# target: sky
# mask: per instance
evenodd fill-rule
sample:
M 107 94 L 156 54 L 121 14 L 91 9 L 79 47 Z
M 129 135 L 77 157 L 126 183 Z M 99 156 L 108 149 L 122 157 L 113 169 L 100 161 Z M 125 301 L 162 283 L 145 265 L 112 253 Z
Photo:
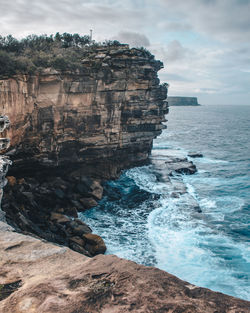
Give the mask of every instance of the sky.
M 5 36 L 9 34 L 19 38 L 32 34 L 53 34 L 60 32 L 78 33 L 82 35 L 89 34 L 89 30 L 93 29 L 93 39 L 100 41 L 107 39 L 116 39 L 123 43 L 128 43 L 132 46 L 139 47 L 144 46 L 154 54 L 156 58 L 164 62 L 164 68 L 159 73 L 160 81 L 169 83 L 169 96 L 197 96 L 200 104 L 241 104 L 250 105 L 250 0 L 91 0 L 10 0 L 0 0 L 0 35 Z

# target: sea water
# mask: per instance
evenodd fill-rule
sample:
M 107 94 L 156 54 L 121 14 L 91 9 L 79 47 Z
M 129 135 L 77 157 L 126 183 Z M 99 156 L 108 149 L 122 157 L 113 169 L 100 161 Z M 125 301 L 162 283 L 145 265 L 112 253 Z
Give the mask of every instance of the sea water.
M 125 170 L 118 180 L 105 183 L 104 197 L 97 207 L 81 214 L 81 218 L 91 226 L 94 232 L 102 236 L 107 244 L 107 254 L 115 254 L 121 257 L 135 261 L 141 264 L 155 266 L 194 284 L 241 298 L 250 300 L 250 230 L 249 226 L 250 208 L 250 106 L 219 106 L 211 105 L 195 107 L 171 107 L 167 123 L 168 127 L 154 142 L 150 165 Z M 165 174 L 166 170 L 165 160 L 170 156 L 186 157 L 190 151 L 202 153 L 204 158 L 188 158 L 197 165 L 198 172 L 193 175 L 176 175 L 169 180 Z M 194 203 L 198 204 L 202 212 L 196 211 Z M 179 196 L 173 197 L 173 191 Z

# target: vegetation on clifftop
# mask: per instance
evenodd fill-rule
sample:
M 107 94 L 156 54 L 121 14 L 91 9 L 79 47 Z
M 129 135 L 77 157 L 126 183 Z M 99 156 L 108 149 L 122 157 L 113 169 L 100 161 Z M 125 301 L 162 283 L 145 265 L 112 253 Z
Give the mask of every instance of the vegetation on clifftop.
M 116 40 L 99 43 L 92 41 L 88 35 L 82 36 L 78 34 L 61 33 L 57 33 L 49 36 L 45 35 L 31 35 L 25 38 L 18 40 L 10 35 L 6 37 L 0 36 L 0 78 L 10 77 L 19 74 L 32 74 L 45 68 L 52 68 L 63 71 L 74 71 L 82 68 L 82 61 L 86 55 L 87 50 L 102 46 L 123 46 L 120 42 Z M 141 50 L 144 54 L 152 55 L 142 47 Z

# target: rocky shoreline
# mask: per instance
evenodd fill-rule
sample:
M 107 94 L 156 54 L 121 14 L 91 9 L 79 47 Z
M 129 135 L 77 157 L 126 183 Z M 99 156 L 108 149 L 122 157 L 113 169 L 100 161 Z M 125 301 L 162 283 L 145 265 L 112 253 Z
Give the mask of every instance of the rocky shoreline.
M 156 268 L 148 268 L 113 256 L 95 255 L 105 253 L 106 247 L 102 238 L 92 232 L 88 225 L 78 219 L 78 213 L 95 206 L 103 195 L 102 181 L 118 177 L 121 170 L 147 162 L 152 146 L 153 139 L 160 134 L 165 120 L 167 88 L 158 84 L 157 72 L 163 65 L 152 56 L 140 50 L 121 46 L 91 49 L 83 62 L 86 70 L 81 73 L 60 73 L 50 69 L 34 77 L 22 76 L 0 81 L 0 104 L 2 113 L 9 115 L 13 126 L 8 130 L 6 121 L 1 126 L 11 141 L 9 149 L 9 139 L 3 138 L 1 142 L 5 153 L 14 161 L 10 170 L 2 204 L 4 215 L 0 209 L 0 313 L 59 312 L 73 313 L 82 312 L 118 312 L 248 312 L 249 302 L 241 300 L 192 285 Z M 169 174 L 178 173 L 193 174 L 196 170 L 194 164 L 184 159 L 173 158 L 168 162 Z M 1 189 L 6 183 L 5 176 L 9 165 L 8 157 L 2 156 Z
M 105 243 L 99 236 L 94 234 L 88 226 L 77 218 L 78 213 L 95 206 L 102 197 L 103 189 L 102 184 L 104 180 L 117 178 L 123 169 L 147 162 L 154 138 L 161 133 L 167 110 L 167 86 L 159 84 L 157 73 L 163 66 L 161 62 L 154 59 L 154 56 L 140 49 L 130 49 L 127 45 L 85 48 L 81 71 L 61 73 L 52 69 L 44 70 L 35 76 L 19 76 L 0 81 L 0 106 L 3 112 L 9 116 L 12 125 L 7 134 L 11 140 L 11 145 L 6 154 L 13 160 L 13 165 L 10 169 L 2 207 L 9 223 L 19 231 L 33 234 L 47 240 L 67 246 L 90 257 L 106 251 Z
M 20 231 L 27 233 L 31 233 L 49 241 L 65 245 L 80 253 L 90 256 L 105 252 L 106 248 L 102 239 L 97 235 L 92 234 L 92 230 L 87 225 L 77 218 L 80 211 L 85 210 L 97 204 L 96 200 L 101 199 L 103 189 L 99 183 L 81 175 L 78 180 L 74 180 L 69 177 L 67 181 L 59 177 L 50 177 L 46 181 L 33 178 L 24 178 L 16 180 L 12 175 L 7 177 L 9 182 L 5 189 L 5 196 L 2 205 L 2 209 L 6 212 L 8 222 Z

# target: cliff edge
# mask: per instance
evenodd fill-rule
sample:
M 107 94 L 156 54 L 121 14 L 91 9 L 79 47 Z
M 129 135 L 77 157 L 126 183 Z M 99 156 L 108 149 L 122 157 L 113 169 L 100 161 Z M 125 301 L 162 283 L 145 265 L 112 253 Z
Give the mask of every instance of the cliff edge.
M 126 44 L 118 46 L 86 46 L 78 52 L 80 66 L 73 71 L 68 69 L 60 71 L 52 68 L 43 68 L 31 75 L 18 74 L 10 78 L 0 80 L 0 111 L 9 116 L 12 125 L 7 134 L 11 141 L 7 154 L 11 157 L 13 164 L 9 171 L 8 181 L 2 206 L 8 222 L 18 230 L 34 234 L 47 240 L 66 245 L 77 251 L 90 256 L 105 252 L 106 248 L 104 242 L 85 224 L 77 218 L 78 212 L 96 206 L 103 193 L 102 180 L 117 178 L 122 169 L 145 163 L 151 151 L 153 140 L 164 128 L 165 115 L 168 111 L 166 99 L 167 95 L 167 87 L 161 84 L 156 74 L 163 66 L 162 62 L 155 60 L 154 56 L 142 49 L 130 49 Z
M 100 255 L 93 258 L 89 258 L 67 248 L 54 245 L 26 235 L 16 233 L 4 223 L 0 222 L 0 313 L 54 313 L 58 312 L 71 313 L 83 312 L 88 313 L 123 313 L 127 312 L 150 313 L 160 312 L 207 313 L 245 313 L 249 312 L 249 302 L 238 299 L 190 284 L 156 268 L 143 266 L 111 255 Z
M 162 62 L 155 60 L 153 56 L 139 49 L 131 49 L 125 44 L 124 46 L 90 47 L 85 48 L 81 68 L 74 71 L 58 71 L 51 68 L 43 69 L 35 75 L 18 75 L 12 78 L 0 80 L 0 109 L 2 113 L 8 115 L 12 124 L 9 134 L 11 145 L 9 153 L 14 163 L 11 172 L 17 174 L 21 171 L 31 172 L 48 169 L 63 168 L 66 172 L 80 167 L 92 175 L 110 178 L 115 177 L 120 170 L 146 160 L 151 150 L 153 139 L 160 134 L 163 127 L 164 116 L 167 112 L 167 104 L 165 100 L 167 95 L 167 88 L 159 84 L 157 73 L 163 66 Z

